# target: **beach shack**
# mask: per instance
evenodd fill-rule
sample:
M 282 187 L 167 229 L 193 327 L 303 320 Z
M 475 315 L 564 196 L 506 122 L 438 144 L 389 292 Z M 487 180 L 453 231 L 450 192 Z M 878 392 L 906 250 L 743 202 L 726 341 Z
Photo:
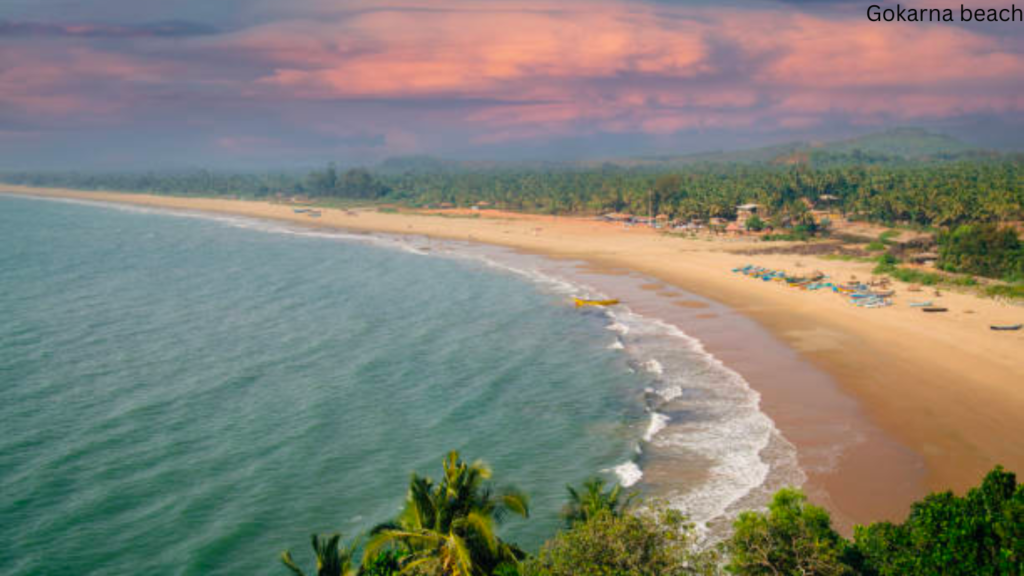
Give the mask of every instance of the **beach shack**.
M 759 205 L 754 203 L 746 203 L 748 204 L 743 204 L 736 207 L 737 216 L 736 218 L 736 222 L 740 227 L 744 227 L 747 220 L 756 215 L 759 207 Z

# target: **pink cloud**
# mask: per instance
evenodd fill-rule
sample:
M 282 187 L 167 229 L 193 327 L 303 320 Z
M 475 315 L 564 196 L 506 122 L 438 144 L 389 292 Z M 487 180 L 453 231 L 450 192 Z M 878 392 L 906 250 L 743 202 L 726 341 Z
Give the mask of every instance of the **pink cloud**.
M 464 121 L 499 132 L 503 138 L 595 130 L 661 133 L 694 128 L 760 124 L 788 128 L 814 126 L 826 113 L 841 112 L 867 121 L 885 117 L 905 119 L 1021 109 L 1014 86 L 1024 75 L 1024 57 L 998 39 L 953 26 L 867 22 L 862 14 L 817 15 L 775 5 L 750 8 L 681 7 L 608 1 L 555 3 L 545 1 L 476 3 L 449 0 L 424 4 L 318 4 L 320 19 L 274 24 L 236 34 L 229 45 L 259 55 L 274 67 L 257 85 L 293 98 L 322 99 L 351 98 L 496 100 L 504 102 L 467 111 Z M 731 46 L 734 54 L 716 55 L 715 46 Z M 978 98 L 979 85 L 990 93 Z
M 120 87 L 165 81 L 172 77 L 173 66 L 143 62 L 128 56 L 99 51 L 87 48 L 76 47 L 57 52 L 21 48 L 0 51 L 0 104 L 34 115 L 50 117 L 110 115 L 128 103 L 122 98 L 94 94 L 81 88 L 86 83 L 107 84 Z
M 1019 77 L 1024 71 L 1024 59 L 1018 54 L 1003 49 L 998 40 L 949 26 L 914 23 L 873 23 L 865 21 L 831 20 L 806 15 L 793 17 L 776 17 L 771 20 L 772 34 L 755 38 L 748 33 L 753 23 L 749 16 L 741 29 L 732 31 L 738 43 L 752 53 L 778 53 L 783 54 L 759 74 L 759 81 L 791 86 L 829 87 L 900 86 L 906 87 Z
M 44 117 L 114 118 L 136 112 L 146 92 L 160 87 L 183 99 L 212 86 L 222 101 L 341 107 L 388 101 L 407 112 L 401 121 L 380 110 L 363 118 L 295 115 L 314 134 L 330 129 L 386 134 L 389 145 L 402 150 L 422 149 L 430 125 L 454 126 L 479 143 L 604 132 L 663 135 L 687 130 L 808 129 L 838 114 L 853 123 L 873 123 L 1024 111 L 1024 42 L 1018 37 L 986 35 L 984 28 L 927 23 L 871 23 L 861 11 L 803 11 L 797 6 L 764 2 L 745 6 L 686 6 L 618 0 L 495 0 L 485 3 L 462 0 L 306 0 L 295 6 L 264 0 L 269 23 L 227 34 L 162 40 L 150 38 L 132 39 L 147 57 L 101 50 L 84 41 L 47 48 L 13 45 L 0 50 L 0 106 Z M 234 152 L 273 144 L 269 142 L 225 139 L 219 145 Z M 226 73 L 237 62 L 245 74 Z M 432 102 L 446 104 L 441 112 L 429 107 Z M 420 126 L 402 124 L 411 117 Z
M 289 89 L 304 97 L 411 97 L 456 95 L 534 99 L 533 88 L 518 83 L 528 82 L 533 86 L 557 83 L 564 80 L 606 78 L 628 73 L 653 74 L 669 77 L 691 77 L 707 70 L 708 50 L 699 24 L 685 21 L 666 21 L 650 10 L 627 9 L 624 5 L 606 4 L 597 10 L 535 4 L 532 10 L 458 10 L 426 12 L 381 9 L 354 15 L 329 24 L 301 24 L 307 29 L 293 45 L 287 39 L 296 33 L 296 24 L 285 24 L 286 33 L 273 26 L 242 33 L 234 41 L 235 45 L 261 52 L 278 65 L 273 74 L 263 80 L 268 85 Z

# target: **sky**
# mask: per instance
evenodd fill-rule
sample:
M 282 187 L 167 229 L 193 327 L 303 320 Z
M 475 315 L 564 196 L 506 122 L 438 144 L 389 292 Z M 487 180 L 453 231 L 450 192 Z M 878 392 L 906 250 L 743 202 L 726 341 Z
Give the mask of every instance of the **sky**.
M 0 4 L 0 169 L 160 169 L 177 168 L 278 169 L 316 166 L 332 160 L 342 165 L 371 164 L 392 156 L 419 155 L 471 159 L 578 159 L 739 149 L 797 140 L 832 140 L 899 126 L 929 127 L 986 147 L 1024 149 L 1024 23 L 869 22 L 862 1 L 446 0 L 3 0 Z M 902 7 L 959 8 L 961 0 L 908 0 Z M 987 0 L 981 8 L 1009 6 L 1011 1 Z

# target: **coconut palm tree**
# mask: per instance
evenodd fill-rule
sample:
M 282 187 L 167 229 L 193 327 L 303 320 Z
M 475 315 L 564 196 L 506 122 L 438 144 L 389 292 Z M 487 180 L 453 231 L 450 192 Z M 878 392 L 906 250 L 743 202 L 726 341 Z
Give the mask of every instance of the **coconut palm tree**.
M 316 576 L 355 576 L 356 572 L 352 563 L 355 550 L 354 544 L 346 548 L 340 548 L 341 534 L 332 534 L 325 540 L 321 540 L 319 536 L 314 534 L 312 538 L 312 544 L 317 560 Z M 305 576 L 304 572 L 299 568 L 293 560 L 290 551 L 284 551 L 281 555 L 281 561 L 295 576 Z
M 374 528 L 363 558 L 372 558 L 385 547 L 393 547 L 407 552 L 402 561 L 402 573 L 424 573 L 442 576 L 472 576 L 489 573 L 502 564 L 514 564 L 523 554 L 519 549 L 502 541 L 496 534 L 496 526 L 509 512 L 528 518 L 528 504 L 525 495 L 513 489 L 497 492 L 484 483 L 491 477 L 491 470 L 481 462 L 466 464 L 455 450 L 444 460 L 444 477 L 438 484 L 429 478 L 413 474 L 403 510 L 395 521 Z
M 602 511 L 606 511 L 617 517 L 631 507 L 639 495 L 635 492 L 624 492 L 622 486 L 618 482 L 605 491 L 606 480 L 596 477 L 585 481 L 579 490 L 571 486 L 566 486 L 570 498 L 562 513 L 568 527 L 572 527 L 575 523 L 587 521 Z

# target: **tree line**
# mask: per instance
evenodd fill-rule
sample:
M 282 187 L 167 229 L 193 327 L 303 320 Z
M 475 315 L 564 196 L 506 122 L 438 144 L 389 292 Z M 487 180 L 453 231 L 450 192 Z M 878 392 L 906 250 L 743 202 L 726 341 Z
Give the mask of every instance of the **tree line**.
M 808 503 L 802 492 L 788 487 L 777 492 L 766 510 L 744 512 L 734 521 L 732 535 L 716 546 L 703 545 L 694 526 L 678 511 L 596 478 L 578 488 L 568 487 L 568 500 L 561 513 L 566 525 L 533 555 L 499 537 L 498 526 L 508 514 L 529 517 L 528 497 L 515 489 L 498 489 L 491 481 L 491 470 L 482 462 L 467 463 L 454 451 L 445 458 L 440 481 L 413 474 L 401 513 L 373 529 L 361 547 L 356 542 L 341 544 L 341 534 L 311 537 L 317 576 L 668 576 L 734 574 L 743 576 L 792 575 L 852 576 L 941 575 L 1019 576 L 1024 573 L 1024 485 L 1018 484 L 1015 475 L 996 466 L 977 487 L 960 497 L 950 492 L 934 493 L 915 503 L 904 523 L 881 522 L 856 527 L 851 541 L 836 533 L 826 510 Z M 287 551 L 281 554 L 282 564 L 296 576 L 306 576 L 298 561 Z
M 966 161 L 869 164 L 851 163 L 782 165 L 709 163 L 666 168 L 609 164 L 577 167 L 407 170 L 355 168 L 341 171 L 333 165 L 306 173 L 224 174 L 214 172 L 94 174 L 70 173 L 2 173 L 0 179 L 11 183 L 166 194 L 233 195 L 249 197 L 308 196 L 313 198 L 334 197 L 403 203 L 415 206 L 437 205 L 470 206 L 483 202 L 501 209 L 554 214 L 593 214 L 611 211 L 626 211 L 644 215 L 651 211 L 682 220 L 735 217 L 737 204 L 758 203 L 766 214 L 787 222 L 805 220 L 809 205 L 837 212 L 851 218 L 887 224 L 906 224 L 924 227 L 949 228 L 965 224 L 1024 220 L 1024 180 L 1018 156 Z

